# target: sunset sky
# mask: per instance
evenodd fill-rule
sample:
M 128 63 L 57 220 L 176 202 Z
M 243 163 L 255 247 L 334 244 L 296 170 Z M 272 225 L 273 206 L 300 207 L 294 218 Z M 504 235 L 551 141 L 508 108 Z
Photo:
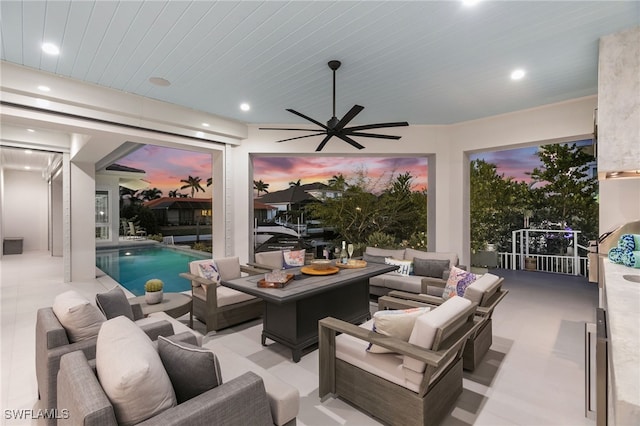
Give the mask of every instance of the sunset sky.
M 301 179 L 301 184 L 317 182 L 326 183 L 333 176 L 341 173 L 348 179 L 353 178 L 359 170 L 365 170 L 370 179 L 377 180 L 383 185 L 389 180 L 401 173 L 410 172 L 413 177 L 413 190 L 421 190 L 428 187 L 427 176 L 428 166 L 426 157 L 342 157 L 314 155 L 306 156 L 258 157 L 254 159 L 254 180 L 261 180 L 269 185 L 270 192 L 288 188 L 289 182 Z M 211 187 L 206 187 L 206 181 L 211 175 L 211 155 L 147 145 L 126 157 L 119 160 L 119 164 L 144 170 L 146 171 L 146 180 L 163 192 L 163 196 L 168 196 L 169 191 L 178 189 L 184 184 L 179 181 L 189 176 L 200 177 L 205 193 L 199 192 L 194 196 L 204 198 L 211 197 Z M 525 148 L 482 153 L 471 155 L 471 160 L 480 158 L 497 165 L 497 172 L 515 180 L 529 182 L 531 178 L 525 174 L 541 164 L 536 155 L 537 147 Z M 191 194 L 187 189 L 179 191 Z

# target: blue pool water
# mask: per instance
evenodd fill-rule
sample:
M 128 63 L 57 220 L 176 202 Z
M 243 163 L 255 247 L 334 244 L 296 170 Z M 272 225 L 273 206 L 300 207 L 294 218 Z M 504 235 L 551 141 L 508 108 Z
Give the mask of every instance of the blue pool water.
M 105 250 L 96 250 L 96 266 L 123 286 L 137 296 L 144 295 L 144 285 L 147 280 L 157 278 L 164 282 L 164 292 L 180 292 L 190 290 L 191 285 L 189 280 L 179 277 L 179 273 L 188 272 L 188 263 L 194 260 L 209 259 L 210 255 L 184 251 L 160 246 Z

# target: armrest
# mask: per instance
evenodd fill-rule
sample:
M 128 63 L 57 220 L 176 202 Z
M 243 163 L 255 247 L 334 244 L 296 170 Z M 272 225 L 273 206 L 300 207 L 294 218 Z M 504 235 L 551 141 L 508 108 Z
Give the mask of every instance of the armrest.
M 134 321 L 140 319 L 144 318 L 144 316 L 141 305 L 139 304 L 132 304 L 131 307 L 133 315 Z
M 247 262 L 247 265 L 261 271 L 260 273 L 267 273 L 273 271 L 274 268 L 268 265 L 258 263 L 254 262 Z
M 263 267 L 262 266 L 256 267 L 252 265 L 240 265 L 241 272 L 244 272 L 250 275 L 256 275 L 263 274 L 272 270 L 272 268 L 265 271 Z
M 154 323 L 145 324 L 140 326 L 141 330 L 153 341 L 157 340 L 158 336 L 162 336 L 166 337 L 174 335 L 173 327 L 170 322 L 163 320 L 162 321 L 152 322 Z
M 42 308 L 37 311 L 36 330 L 36 341 L 46 343 L 46 348 L 49 349 L 70 344 L 65 328 L 60 323 L 51 308 Z
M 400 291 L 391 291 L 388 296 L 401 299 L 405 299 L 414 301 L 426 304 L 438 306 L 445 302 L 441 297 L 432 296 L 427 294 L 417 294 Z
M 85 425 L 97 424 L 106 425 L 117 425 L 113 407 L 103 390 L 93 370 L 82 352 L 72 352 L 62 357 L 57 384 L 57 399 L 60 416 L 64 418 L 58 421 L 62 424 Z
M 319 321 L 320 334 L 325 329 L 333 330 L 335 332 L 347 334 L 357 338 L 383 347 L 399 354 L 408 356 L 433 366 L 438 367 L 448 359 L 449 350 L 437 351 L 431 351 L 409 343 L 397 338 L 380 334 L 332 317 L 328 317 Z M 469 335 L 472 330 L 472 327 L 461 327 L 467 330 Z
M 214 282 L 198 275 L 196 275 L 189 273 L 180 273 L 179 276 L 197 283 L 200 285 L 208 286 L 211 285 L 215 285 L 218 284 Z M 193 287 L 193 282 L 192 285 Z
M 209 424 L 218 424 L 257 425 L 262 426 L 273 425 L 269 404 L 262 379 L 253 372 L 248 372 L 215 388 L 201 394 L 175 407 L 169 409 L 139 424 L 146 426 L 156 425 L 160 426 L 173 425 L 196 424 L 200 425 Z
M 435 293 L 444 291 L 446 284 L 446 280 L 440 278 L 428 277 L 422 277 L 421 282 L 421 293 L 426 294 L 430 294 L 435 295 Z M 429 289 L 431 288 L 437 289 L 434 291 Z
M 509 290 L 500 290 L 499 292 L 495 293 L 491 299 L 490 298 L 489 304 L 483 307 L 478 306 L 476 313 L 481 316 L 489 317 L 497 305 L 507 294 Z

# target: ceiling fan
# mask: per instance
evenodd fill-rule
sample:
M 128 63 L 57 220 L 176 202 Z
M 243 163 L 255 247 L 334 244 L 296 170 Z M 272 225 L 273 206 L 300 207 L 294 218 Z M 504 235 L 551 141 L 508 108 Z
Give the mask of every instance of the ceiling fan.
M 276 142 L 282 142 L 316 136 L 326 135 L 315 151 L 321 151 L 329 140 L 334 136 L 339 138 L 358 149 L 362 149 L 365 147 L 352 139 L 352 136 L 399 140 L 401 136 L 393 136 L 362 132 L 363 130 L 367 130 L 391 127 L 409 126 L 407 122 L 394 122 L 344 127 L 351 121 L 365 108 L 359 105 L 354 105 L 340 120 L 336 117 L 335 108 L 336 80 L 336 70 L 341 66 L 341 62 L 336 60 L 328 61 L 328 66 L 333 72 L 333 115 L 326 125 L 292 109 L 286 110 L 305 119 L 321 127 L 320 129 L 282 128 L 259 128 L 262 130 L 275 130 L 300 131 L 313 132 L 313 134 L 284 139 Z

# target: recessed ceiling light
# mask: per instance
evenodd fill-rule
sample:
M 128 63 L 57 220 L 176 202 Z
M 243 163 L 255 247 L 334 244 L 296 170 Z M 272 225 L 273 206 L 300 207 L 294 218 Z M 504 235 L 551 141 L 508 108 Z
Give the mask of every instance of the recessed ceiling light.
M 208 123 L 202 123 L 202 126 L 205 127 L 210 127 L 210 124 Z
M 52 55 L 58 55 L 60 52 L 59 48 L 54 44 L 52 43 L 47 42 L 42 44 L 42 50 L 46 53 Z
M 30 170 L 32 168 L 29 166 L 24 166 L 25 171 L 26 170 Z
M 148 81 L 155 85 L 163 87 L 166 87 L 171 85 L 170 81 L 169 81 L 166 79 L 159 77 L 151 77 Z
M 33 152 L 34 151 L 28 149 L 24 151 L 26 155 L 27 154 L 32 154 Z
M 199 137 L 200 138 L 204 137 L 204 133 L 200 131 L 197 131 L 196 133 L 196 137 Z
M 28 128 L 27 131 L 30 132 L 35 132 L 35 130 L 33 129 Z
M 51 90 L 48 86 L 40 85 L 39 84 L 38 88 L 40 91 L 49 92 Z
M 524 70 L 522 69 L 515 69 L 511 74 L 511 79 L 514 80 L 518 80 L 522 79 L 525 75 L 526 74 Z
M 250 109 L 250 105 L 247 103 L 243 103 L 240 105 L 240 109 L 243 111 L 249 111 Z

